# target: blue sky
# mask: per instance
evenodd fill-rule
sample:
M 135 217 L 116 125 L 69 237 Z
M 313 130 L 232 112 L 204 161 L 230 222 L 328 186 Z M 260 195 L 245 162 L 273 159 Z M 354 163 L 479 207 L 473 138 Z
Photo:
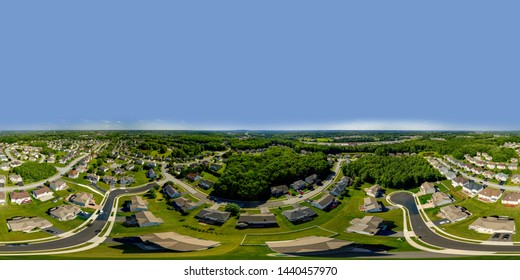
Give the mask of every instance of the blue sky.
M 162 129 L 494 129 L 520 129 L 519 101 L 520 49 L 518 1 L 299 1 L 1 1 L 0 9 L 0 87 L 2 110 L 0 129 L 107 129 L 111 128 Z

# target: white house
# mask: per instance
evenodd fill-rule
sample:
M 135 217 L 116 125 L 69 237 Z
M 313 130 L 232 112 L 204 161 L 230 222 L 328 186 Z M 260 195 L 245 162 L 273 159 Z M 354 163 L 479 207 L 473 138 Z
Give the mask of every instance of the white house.
M 503 173 L 499 173 L 495 175 L 495 178 L 500 181 L 507 181 L 508 179 L 508 175 Z
M 9 176 L 9 180 L 15 184 L 22 182 L 22 177 L 20 175 L 14 174 L 10 174 Z
M 29 194 L 25 191 L 20 191 L 22 192 L 14 192 L 10 193 L 10 200 L 12 203 L 21 204 L 30 203 L 32 200 Z
M 511 182 L 515 184 L 520 184 L 520 176 L 519 174 L 516 174 L 512 175 L 512 177 Z
M 520 193 L 518 192 L 508 192 L 504 194 L 502 198 L 502 204 L 510 206 L 518 206 L 520 202 Z
M 454 180 L 452 179 L 456 178 L 456 174 L 453 172 L 450 171 L 445 174 L 445 175 L 448 180 Z
M 468 183 L 462 186 L 462 191 L 471 196 L 473 196 L 477 194 L 484 188 L 483 186 L 472 181 L 469 181 Z
M 46 187 L 41 187 L 36 189 L 32 191 L 33 196 L 37 199 L 43 201 L 45 201 L 53 198 L 53 193 L 50 188 L 45 186 Z
M 486 202 L 494 202 L 498 201 L 498 200 L 502 194 L 502 192 L 498 189 L 496 189 L 488 187 L 478 192 L 478 196 L 479 200 Z
M 65 182 L 58 180 L 50 183 L 50 188 L 55 191 L 59 191 L 63 190 L 67 188 L 67 184 Z
M 6 193 L 4 192 L 0 192 L 0 205 L 5 205 L 6 201 Z

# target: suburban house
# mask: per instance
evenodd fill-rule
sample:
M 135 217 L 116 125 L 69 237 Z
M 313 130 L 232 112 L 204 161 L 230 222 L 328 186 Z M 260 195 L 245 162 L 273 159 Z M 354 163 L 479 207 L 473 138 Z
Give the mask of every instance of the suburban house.
M 335 184 L 342 187 L 346 187 L 350 184 L 351 180 L 349 177 L 345 176 L 344 176 Z
M 437 192 L 432 195 L 431 201 L 434 206 L 435 207 L 436 207 L 452 203 L 453 201 L 453 200 L 448 194 L 441 192 Z
M 445 175 L 445 177 L 449 180 L 454 180 L 452 179 L 456 178 L 456 174 L 454 172 L 448 171 Z
M 75 219 L 77 216 L 81 211 L 81 209 L 77 206 L 70 204 L 66 205 L 64 205 L 57 207 L 54 208 L 49 211 L 49 214 L 54 218 L 59 220 L 60 221 L 66 221 Z
M 56 181 L 54 181 L 50 182 L 50 188 L 54 191 L 59 191 L 63 190 L 67 188 L 67 184 L 65 182 L 58 180 Z
M 463 186 L 469 182 L 469 180 L 461 176 L 458 176 L 451 181 L 453 186 L 455 187 L 460 186 L 462 187 Z
M 520 192 L 507 192 L 503 195 L 502 200 L 502 204 L 506 205 L 507 206 L 518 206 L 520 202 Z
M 143 165 L 144 163 L 144 161 L 140 159 L 138 159 L 134 161 L 135 163 L 139 165 Z
M 364 190 L 366 194 L 367 195 L 374 198 L 377 197 L 381 196 L 383 191 L 382 192 L 382 187 L 379 185 L 377 184 L 365 189 Z
M 68 177 L 70 178 L 74 178 L 74 179 L 79 177 L 79 171 L 77 170 L 72 170 L 68 173 Z
M 464 209 L 453 205 L 449 205 L 441 208 L 439 214 L 442 218 L 448 219 L 452 223 L 460 221 L 466 219 L 470 215 L 467 211 L 463 211 Z
M 498 200 L 502 194 L 502 192 L 498 189 L 487 187 L 479 192 L 478 195 L 479 200 L 483 201 L 484 202 L 490 202 L 492 203 L 498 201 Z
M 84 207 L 90 204 L 93 199 L 93 194 L 84 192 L 80 192 L 72 196 L 71 195 L 70 202 L 80 206 Z
M 355 233 L 373 236 L 377 234 L 380 230 L 387 227 L 383 223 L 383 218 L 375 216 L 366 216 L 361 219 L 357 218 L 350 221 L 351 226 L 347 228 L 347 232 L 351 233 Z
M 7 224 L 9 231 L 15 231 L 30 232 L 36 229 L 43 229 L 47 228 L 52 227 L 52 224 L 48 221 L 42 218 L 38 217 L 26 218 L 28 217 L 17 217 L 10 220 L 7 220 Z
M 520 175 L 518 174 L 513 174 L 511 180 L 512 183 L 516 184 L 520 184 Z
M 365 212 L 368 213 L 381 212 L 384 210 L 383 209 L 379 202 L 373 197 L 365 197 L 364 200 L 363 205 L 360 206 L 360 210 Z
M 195 217 L 197 219 L 201 222 L 208 224 L 219 225 L 221 225 L 225 223 L 228 219 L 231 213 L 230 212 L 217 210 L 215 209 L 205 208 L 200 211 Z
M 121 175 L 125 174 L 125 169 L 121 168 L 115 168 L 114 170 L 114 174 L 117 175 Z
M 10 163 L 11 167 L 14 167 L 12 168 L 20 166 L 23 164 L 19 161 L 16 160 Z
M 115 184 L 117 183 L 117 179 L 115 177 L 106 175 L 104 177 L 103 175 L 102 181 L 105 183 L 110 185 Z
M 135 182 L 135 179 L 133 177 L 129 176 L 124 176 L 126 177 L 123 177 L 118 181 L 122 184 L 130 184 Z
M 469 181 L 468 183 L 462 186 L 462 191 L 468 195 L 473 196 L 477 194 L 484 188 L 482 185 L 478 184 L 473 181 Z
M 304 180 L 306 184 L 311 185 L 315 183 L 318 178 L 317 174 L 313 174 L 305 178 L 305 180 Z
M 171 198 L 176 198 L 181 196 L 181 193 L 176 189 L 172 186 L 170 185 L 166 185 L 163 190 L 166 195 Z
M 303 207 L 299 207 L 294 209 L 283 211 L 283 214 L 290 222 L 295 223 L 300 223 L 308 221 L 312 219 L 313 217 L 317 215 L 315 211 L 312 209 L 308 207 L 304 206 Z
M 105 166 L 100 166 L 98 169 L 99 171 L 105 173 L 109 171 L 110 169 L 109 167 Z
M 49 187 L 43 186 L 45 187 L 40 187 L 32 191 L 33 196 L 37 199 L 43 201 L 45 201 L 53 198 L 53 193 Z
M 152 212 L 148 211 L 141 211 L 143 212 L 138 212 L 135 214 L 135 218 L 138 226 L 141 227 L 156 226 L 162 224 L 164 221 L 160 218 L 155 217 Z
M 511 170 L 517 170 L 518 168 L 518 163 L 509 163 L 508 165 L 508 169 Z
M 5 171 L 9 171 L 11 167 L 10 166 L 9 164 L 5 163 L 6 164 L 1 164 L 0 167 L 1 170 Z
M 143 249 L 148 250 L 169 250 L 178 252 L 182 252 L 199 251 L 209 249 L 220 245 L 220 243 L 213 241 L 200 239 L 189 236 L 181 235 L 174 232 L 162 232 L 160 233 L 153 233 L 140 236 L 139 237 L 145 246 Z
M 305 188 L 306 187 L 306 183 L 302 180 L 299 180 L 295 182 L 290 185 L 290 187 L 297 191 Z
M 178 197 L 174 199 L 173 200 L 175 209 L 180 211 L 186 213 L 194 209 L 198 206 L 198 204 L 184 197 Z
M 131 213 L 132 212 L 147 211 L 148 209 L 148 202 L 141 197 L 139 196 L 132 196 L 129 204 L 128 207 Z
M 19 192 L 14 192 L 10 193 L 10 199 L 11 203 L 15 203 L 21 205 L 19 204 L 24 204 L 32 202 L 32 200 L 29 194 L 25 191 L 21 191 Z
M 212 188 L 214 184 L 213 182 L 205 179 L 201 179 L 198 184 L 201 188 L 206 189 L 206 190 Z
M 19 175 L 15 174 L 11 174 L 9 175 L 9 179 L 12 183 L 16 184 L 22 182 L 22 177 Z
M 6 176 L 2 174 L 1 176 L 0 174 L 0 184 L 5 184 L 6 180 Z
M 186 175 L 186 179 L 192 182 L 194 182 L 200 179 L 200 176 L 198 174 L 194 173 L 190 173 Z
M 86 176 L 86 180 L 94 184 L 96 184 L 99 180 L 99 176 L 95 174 L 89 173 Z
M 266 213 L 268 214 L 244 214 L 240 215 L 239 219 L 236 226 L 238 228 L 248 228 L 246 227 L 254 228 L 277 227 L 278 225 L 275 214 L 270 213 Z
M 340 196 L 344 191 L 346 187 L 347 186 L 343 184 L 339 184 L 339 182 L 335 184 L 335 186 L 331 189 L 329 193 L 337 197 L 338 196 Z
M 495 163 L 493 162 L 488 162 L 487 164 L 487 168 L 490 169 L 495 169 L 497 167 Z
M 496 174 L 490 171 L 484 171 L 482 174 L 485 178 L 490 179 L 494 178 L 495 175 Z
M 287 194 L 289 191 L 289 189 L 287 185 L 278 185 L 280 186 L 271 187 L 271 195 L 275 197 L 278 197 Z
M 326 194 L 319 198 L 319 199 L 312 202 L 312 206 L 313 206 L 319 209 L 324 210 L 329 208 L 338 202 L 336 201 L 334 196 L 330 194 Z
M 126 170 L 130 171 L 134 169 L 135 167 L 135 165 L 133 164 L 127 164 L 125 167 Z
M 500 170 L 505 170 L 507 167 L 508 166 L 504 163 L 499 163 L 495 166 Z
M 0 192 L 0 205 L 5 205 L 6 203 L 6 193 L 4 192 Z
M 216 171 L 220 170 L 222 166 L 218 164 L 211 164 L 209 168 L 211 170 Z
M 504 182 L 508 180 L 508 175 L 503 173 L 499 173 L 495 175 L 495 178 L 500 181 L 504 181 Z
M 507 218 L 487 217 L 480 217 L 468 227 L 468 228 L 476 231 L 480 233 L 490 234 L 497 233 L 508 233 L 512 234 L 515 233 L 515 224 L 514 220 L 511 220 Z
M 420 187 L 420 192 L 423 194 L 432 194 L 436 192 L 436 188 L 433 183 L 428 182 L 424 182 Z

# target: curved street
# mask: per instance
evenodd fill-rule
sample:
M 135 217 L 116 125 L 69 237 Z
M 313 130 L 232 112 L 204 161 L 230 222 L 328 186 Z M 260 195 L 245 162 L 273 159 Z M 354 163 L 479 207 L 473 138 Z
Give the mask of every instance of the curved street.
M 461 242 L 445 238 L 437 234 L 430 229 L 424 221 L 420 214 L 414 198 L 410 193 L 403 192 L 399 192 L 391 195 L 390 199 L 393 203 L 402 205 L 404 207 L 408 210 L 411 226 L 414 233 L 424 242 L 428 244 L 443 248 L 458 250 L 478 251 L 497 252 L 520 252 L 520 246 L 508 245 L 494 245 L 480 244 Z M 438 252 L 442 254 L 442 251 Z
M 84 229 L 73 235 L 65 238 L 41 243 L 24 244 L 24 246 L 0 247 L 0 252 L 30 252 L 52 250 L 65 248 L 75 246 L 82 245 L 94 238 L 101 232 L 107 223 L 109 218 L 111 215 L 115 200 L 118 196 L 136 194 L 144 192 L 152 188 L 157 184 L 151 183 L 144 186 L 128 189 L 118 189 L 110 192 L 102 209 L 103 213 L 97 216 L 93 222 Z M 22 240 L 20 243 L 24 243 Z

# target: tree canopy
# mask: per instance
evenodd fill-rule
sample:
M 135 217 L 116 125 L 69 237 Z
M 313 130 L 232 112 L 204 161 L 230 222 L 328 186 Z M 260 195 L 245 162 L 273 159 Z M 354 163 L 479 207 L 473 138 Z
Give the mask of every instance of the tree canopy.
M 299 154 L 287 147 L 270 147 L 265 153 L 253 155 L 252 154 L 232 155 L 228 158 L 227 167 L 217 183 L 215 184 L 213 194 L 219 197 L 246 200 L 260 200 L 269 198 L 270 194 L 270 187 L 283 184 L 290 184 L 295 181 L 306 177 L 313 174 L 318 174 L 318 176 L 323 176 L 329 173 L 331 167 L 324 154 L 322 153 Z
M 384 187 L 398 189 L 409 189 L 417 187 L 426 181 L 436 181 L 442 179 L 441 174 L 436 170 L 423 158 L 419 156 L 414 156 L 396 157 L 371 155 L 365 156 L 343 167 L 343 171 L 345 175 L 354 178 L 354 182 L 359 182 L 377 183 Z
M 35 182 L 46 179 L 52 176 L 57 173 L 56 168 L 52 165 L 47 163 L 25 162 L 20 166 L 13 168 L 13 172 L 21 176 L 22 176 L 24 183 L 30 183 Z

